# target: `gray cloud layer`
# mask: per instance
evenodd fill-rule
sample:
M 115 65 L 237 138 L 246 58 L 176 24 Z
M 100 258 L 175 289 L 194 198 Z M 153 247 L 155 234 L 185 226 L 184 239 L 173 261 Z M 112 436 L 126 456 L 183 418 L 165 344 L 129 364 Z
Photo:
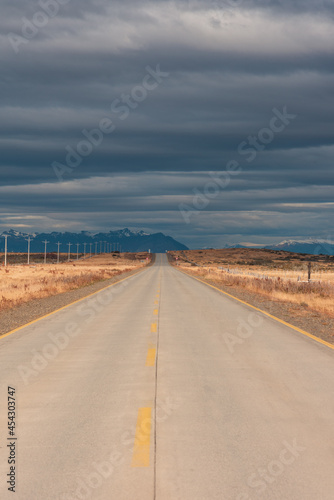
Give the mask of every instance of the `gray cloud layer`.
M 104 229 L 127 226 L 166 231 L 190 245 L 218 245 L 228 241 L 267 242 L 287 237 L 304 236 L 329 237 L 329 221 L 333 213 L 333 92 L 334 84 L 333 51 L 333 23 L 334 5 L 332 1 L 260 1 L 234 0 L 191 1 L 122 1 L 42 0 L 30 3 L 3 1 L 0 25 L 1 40 L 0 171 L 2 179 L 0 203 L 3 214 L 2 228 L 15 226 L 27 229 Z M 204 190 L 210 171 L 223 171 L 230 160 L 240 161 L 243 171 L 186 224 L 178 208 L 181 203 L 193 208 L 194 189 Z M 74 168 L 68 168 L 59 183 L 51 166 L 55 162 L 66 164 L 67 147 L 73 152 L 85 138 L 81 130 L 94 130 L 106 118 L 114 123 L 115 131 L 103 134 L 103 141 Z M 275 107 L 282 111 L 284 107 L 296 117 L 248 162 L 249 155 L 238 153 L 238 145 L 269 125 Z M 170 75 L 157 81 L 151 76 L 145 79 L 148 65 L 154 70 L 158 66 Z M 120 102 L 131 92 L 141 100 L 129 100 L 128 113 L 120 112 Z M 138 88 L 145 81 L 151 86 L 145 96 Z

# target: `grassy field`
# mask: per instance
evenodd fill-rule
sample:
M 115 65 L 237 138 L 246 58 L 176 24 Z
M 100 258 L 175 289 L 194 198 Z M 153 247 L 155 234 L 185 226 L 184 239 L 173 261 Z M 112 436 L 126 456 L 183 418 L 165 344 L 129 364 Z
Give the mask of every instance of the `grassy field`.
M 294 253 L 252 249 L 224 249 L 222 250 L 199 250 L 176 252 L 169 253 L 172 262 L 184 270 L 199 277 L 210 280 L 222 285 L 240 287 L 253 293 L 261 295 L 271 300 L 297 304 L 307 309 L 311 309 L 334 317 L 334 257 L 298 254 Z M 311 261 L 311 281 L 308 283 L 308 265 Z
M 104 280 L 120 274 L 146 265 L 152 255 L 146 253 L 120 254 L 103 254 L 83 259 L 75 260 L 68 262 L 66 254 L 62 254 L 63 260 L 60 264 L 47 263 L 46 265 L 35 263 L 30 265 L 19 263 L 27 260 L 26 254 L 16 254 L 13 258 L 14 264 L 0 267 L 0 312 L 36 298 L 46 297 L 89 285 L 98 281 Z

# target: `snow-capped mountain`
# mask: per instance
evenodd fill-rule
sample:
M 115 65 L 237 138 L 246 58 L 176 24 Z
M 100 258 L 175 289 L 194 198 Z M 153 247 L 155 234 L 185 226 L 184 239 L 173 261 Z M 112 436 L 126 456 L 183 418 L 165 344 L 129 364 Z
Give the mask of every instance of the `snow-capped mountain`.
M 61 242 L 60 251 L 65 252 L 68 250 L 68 242 L 73 245 L 72 250 L 77 248 L 76 245 L 79 244 L 79 252 L 84 252 L 84 243 L 86 243 L 86 251 L 88 252 L 91 247 L 94 252 L 96 243 L 98 249 L 104 249 L 104 243 L 110 243 L 112 249 L 120 249 L 127 252 L 146 251 L 150 250 L 154 253 L 164 252 L 167 250 L 187 250 L 186 246 L 170 237 L 160 233 L 149 234 L 141 230 L 137 231 L 133 231 L 127 228 L 104 233 L 94 233 L 86 231 L 81 231 L 80 233 L 64 232 L 38 233 L 30 234 L 24 233 L 10 229 L 0 234 L 0 251 L 4 251 L 4 235 L 8 235 L 8 252 L 27 252 L 27 239 L 31 237 L 31 242 L 30 246 L 31 252 L 40 252 L 44 251 L 44 241 L 47 241 L 47 252 L 55 252 L 57 248 L 56 242 Z
M 276 245 L 265 246 L 265 248 L 273 250 L 279 250 L 300 253 L 318 255 L 322 254 L 325 255 L 334 255 L 334 241 L 327 240 L 323 239 L 308 239 L 304 240 L 287 240 L 283 241 Z

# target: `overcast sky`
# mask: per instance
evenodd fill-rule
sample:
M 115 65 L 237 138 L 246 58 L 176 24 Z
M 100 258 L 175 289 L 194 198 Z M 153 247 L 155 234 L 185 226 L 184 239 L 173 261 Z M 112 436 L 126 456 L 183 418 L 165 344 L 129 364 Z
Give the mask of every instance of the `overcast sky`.
M 329 0 L 177 0 L 173 1 L 103 0 L 2 0 L 0 24 L 1 34 L 1 139 L 0 231 L 11 228 L 25 232 L 42 231 L 107 231 L 125 227 L 169 234 L 192 248 L 242 242 L 268 244 L 291 238 L 315 237 L 333 240 L 334 188 L 333 152 L 334 114 L 334 2 Z

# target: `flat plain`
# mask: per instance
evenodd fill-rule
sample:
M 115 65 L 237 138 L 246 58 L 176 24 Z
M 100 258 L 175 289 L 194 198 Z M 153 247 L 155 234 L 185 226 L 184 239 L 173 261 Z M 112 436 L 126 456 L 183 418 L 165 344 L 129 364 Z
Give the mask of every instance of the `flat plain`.
M 84 287 L 94 283 L 107 280 L 123 273 L 137 269 L 146 265 L 150 254 L 142 253 L 104 254 L 67 261 L 65 253 L 61 255 L 61 261 L 58 265 L 54 263 L 54 259 L 45 264 L 41 263 L 39 258 L 32 256 L 30 265 L 25 264 L 27 256 L 23 253 L 12 257 L 11 261 L 17 263 L 0 267 L 0 313 L 7 310 L 30 301 L 60 294 L 72 290 Z
M 219 249 L 193 250 L 177 252 L 169 252 L 170 261 L 181 270 L 217 286 L 234 295 L 326 340 L 334 341 L 334 257 L 323 255 L 308 255 L 282 251 L 242 248 L 240 249 Z M 308 282 L 308 269 L 311 265 L 311 280 Z

